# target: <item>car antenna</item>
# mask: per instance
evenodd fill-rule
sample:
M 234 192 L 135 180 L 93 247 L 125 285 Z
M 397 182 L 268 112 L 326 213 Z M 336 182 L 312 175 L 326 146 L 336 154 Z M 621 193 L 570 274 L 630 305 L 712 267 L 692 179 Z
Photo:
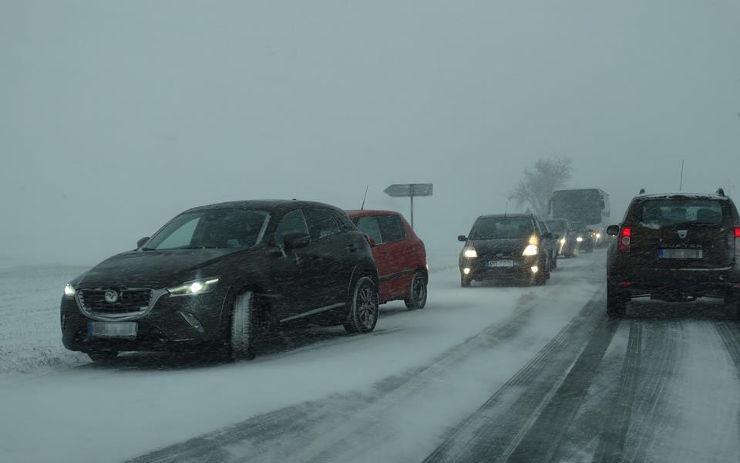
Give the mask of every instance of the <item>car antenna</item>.
M 362 203 L 361 208 L 361 210 L 364 210 L 364 206 L 366 201 L 367 194 L 369 187 L 369 185 L 367 185 L 366 188 Z
M 680 181 L 679 192 L 682 192 L 683 181 L 684 171 L 684 166 L 685 160 L 682 160 L 680 176 Z
M 511 198 L 507 198 L 507 202 L 506 203 L 504 217 L 507 217 L 508 209 L 510 201 Z

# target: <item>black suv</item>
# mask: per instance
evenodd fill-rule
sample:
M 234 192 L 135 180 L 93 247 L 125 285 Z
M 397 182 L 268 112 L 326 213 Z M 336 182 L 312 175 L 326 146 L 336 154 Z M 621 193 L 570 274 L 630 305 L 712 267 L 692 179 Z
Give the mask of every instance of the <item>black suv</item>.
M 554 238 L 550 233 L 541 229 L 537 218 L 530 214 L 487 215 L 478 217 L 468 236 L 460 235 L 457 239 L 466 243 L 459 256 L 459 266 L 461 277 L 461 286 L 466 287 L 474 280 L 509 279 L 514 278 L 537 284 L 544 284 L 550 275 L 549 245 L 546 241 Z
M 226 352 L 233 358 L 252 358 L 257 341 L 274 326 L 306 322 L 325 324 L 343 324 L 348 332 L 368 332 L 374 329 L 378 316 L 377 273 L 368 241 L 341 210 L 325 204 L 299 201 L 242 201 L 193 208 L 175 217 L 150 238 L 141 238 L 136 249 L 109 258 L 67 285 L 61 303 L 61 324 L 64 345 L 69 349 L 86 352 L 95 361 L 112 359 L 120 351 L 171 349 Z
M 616 317 L 624 316 L 627 302 L 634 297 L 649 297 L 669 301 L 690 301 L 698 297 L 712 297 L 723 298 L 732 306 L 735 316 L 739 316 L 740 274 L 740 224 L 736 207 L 730 199 L 720 190 L 717 195 L 670 194 L 637 196 L 632 200 L 621 226 L 611 225 L 606 232 L 618 239 L 610 245 L 607 264 L 607 313 Z

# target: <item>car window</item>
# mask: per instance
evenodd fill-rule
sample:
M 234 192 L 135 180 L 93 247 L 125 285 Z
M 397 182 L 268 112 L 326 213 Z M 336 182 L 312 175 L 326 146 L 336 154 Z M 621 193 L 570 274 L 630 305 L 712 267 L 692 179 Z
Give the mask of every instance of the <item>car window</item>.
M 153 249 L 174 249 L 188 246 L 191 244 L 193 236 L 197 226 L 200 221 L 201 217 L 183 217 L 183 222 L 175 225 L 169 235 L 159 243 L 149 243 L 148 246 Z
M 357 228 L 362 232 L 369 236 L 377 244 L 381 244 L 383 241 L 379 223 L 376 216 L 367 216 L 365 217 L 361 217 L 357 219 Z
M 167 249 L 200 248 L 242 248 L 255 246 L 262 240 L 265 228 L 269 220 L 269 213 L 262 210 L 249 210 L 234 208 L 210 209 L 185 213 L 175 218 L 156 234 L 147 244 L 145 250 L 152 249 L 163 250 Z
M 382 238 L 382 242 L 384 243 L 403 240 L 407 237 L 400 217 L 396 215 L 385 215 L 383 216 L 378 216 L 377 218 Z
M 309 229 L 312 239 L 320 240 L 338 233 L 341 231 L 339 224 L 331 210 L 314 208 L 307 211 L 309 225 Z
M 703 199 L 656 199 L 642 202 L 638 205 L 636 213 L 640 225 L 649 228 L 659 228 L 698 223 L 704 224 L 717 225 L 721 224 L 723 220 L 723 210 L 722 205 L 719 201 Z
M 525 238 L 531 236 L 535 230 L 532 220 L 526 217 L 480 217 L 475 223 L 468 237 L 473 240 L 498 239 L 508 239 Z
M 285 214 L 277 226 L 275 233 L 275 244 L 282 246 L 283 244 L 284 236 L 289 233 L 302 233 L 307 234 L 309 233 L 306 221 L 303 213 L 300 209 L 296 209 Z
M 331 211 L 336 220 L 339 224 L 341 229 L 344 231 L 348 231 L 352 230 L 356 228 L 354 224 L 347 214 L 343 212 L 339 211 Z

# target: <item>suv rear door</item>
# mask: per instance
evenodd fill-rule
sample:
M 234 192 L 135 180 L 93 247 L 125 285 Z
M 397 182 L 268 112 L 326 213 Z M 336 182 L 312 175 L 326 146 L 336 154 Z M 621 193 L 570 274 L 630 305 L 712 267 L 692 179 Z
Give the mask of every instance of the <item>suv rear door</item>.
M 734 256 L 734 225 L 729 201 L 715 198 L 680 196 L 639 199 L 633 203 L 625 226 L 631 227 L 630 256 L 634 263 L 644 268 L 688 269 L 695 268 L 719 268 L 731 266 Z

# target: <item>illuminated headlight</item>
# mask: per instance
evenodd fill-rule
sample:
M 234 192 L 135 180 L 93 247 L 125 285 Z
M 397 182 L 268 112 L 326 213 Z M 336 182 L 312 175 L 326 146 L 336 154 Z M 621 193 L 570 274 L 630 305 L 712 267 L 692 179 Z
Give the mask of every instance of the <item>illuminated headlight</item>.
M 537 246 L 533 244 L 528 244 L 530 245 L 527 245 L 522 254 L 522 256 L 536 256 L 538 253 L 538 246 Z
M 218 278 L 198 280 L 187 282 L 175 287 L 167 289 L 171 296 L 193 296 L 208 293 L 214 289 L 219 280 Z
M 463 273 L 466 275 L 470 274 L 471 270 L 470 268 L 463 268 Z
M 66 284 L 64 288 L 64 295 L 67 297 L 74 297 L 76 294 L 76 289 L 70 284 Z
M 539 270 L 538 266 L 534 265 L 533 267 L 532 265 L 530 269 L 533 274 L 536 274 Z
M 464 257 L 469 258 L 476 258 L 479 256 L 474 248 L 466 248 L 463 252 Z
M 576 239 L 576 241 L 580 243 L 581 242 L 583 241 L 583 237 L 582 236 L 578 236 Z
M 565 245 L 566 243 L 566 238 L 562 238 L 560 241 L 561 246 L 562 245 Z
M 602 236 L 601 233 L 597 232 L 595 235 L 595 237 L 597 240 L 602 238 L 600 237 Z

